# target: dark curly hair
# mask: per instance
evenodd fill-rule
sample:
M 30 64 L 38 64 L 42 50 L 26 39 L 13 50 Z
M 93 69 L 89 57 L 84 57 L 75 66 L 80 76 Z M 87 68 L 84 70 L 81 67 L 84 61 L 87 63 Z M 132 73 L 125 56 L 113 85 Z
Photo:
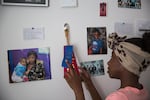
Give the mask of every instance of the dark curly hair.
M 101 35 L 100 31 L 96 28 L 93 28 L 92 31 L 92 33 L 96 33 L 96 32 L 100 35 Z
M 30 55 L 34 55 L 37 60 L 38 56 L 36 52 L 34 51 L 29 51 L 27 55 L 28 58 Z

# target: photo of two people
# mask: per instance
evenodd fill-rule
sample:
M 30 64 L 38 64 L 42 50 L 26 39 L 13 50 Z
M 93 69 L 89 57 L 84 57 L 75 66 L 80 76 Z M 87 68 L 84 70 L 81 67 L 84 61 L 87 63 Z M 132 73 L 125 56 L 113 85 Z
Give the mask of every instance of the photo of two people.
M 51 79 L 50 62 L 50 57 L 49 48 L 33 48 L 31 49 L 24 49 L 12 50 L 8 50 L 8 54 L 9 70 L 9 82 L 12 83 L 26 82 L 29 81 L 42 80 Z

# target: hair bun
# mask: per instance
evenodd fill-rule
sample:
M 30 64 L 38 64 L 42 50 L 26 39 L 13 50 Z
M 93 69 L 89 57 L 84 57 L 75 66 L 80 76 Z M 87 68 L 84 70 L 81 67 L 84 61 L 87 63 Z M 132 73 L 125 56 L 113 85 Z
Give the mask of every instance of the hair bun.
M 150 32 L 145 32 L 143 35 L 143 50 L 149 52 L 150 54 Z

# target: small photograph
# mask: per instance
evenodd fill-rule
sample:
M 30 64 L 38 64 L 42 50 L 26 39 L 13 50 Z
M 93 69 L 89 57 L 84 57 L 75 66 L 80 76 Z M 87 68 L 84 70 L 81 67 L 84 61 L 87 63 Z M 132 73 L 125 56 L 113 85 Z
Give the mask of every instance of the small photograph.
M 107 54 L 107 48 L 106 33 L 106 27 L 88 27 L 87 30 L 87 47 L 88 55 L 103 54 Z
M 50 52 L 49 48 L 32 48 L 30 49 L 22 49 L 12 50 L 8 50 L 8 54 L 9 74 L 9 82 L 12 83 L 26 82 L 31 81 L 44 80 L 51 79 L 50 61 Z
M 100 16 L 106 16 L 106 3 L 104 2 L 102 3 L 100 3 Z
M 82 62 L 80 63 L 82 68 L 83 68 L 89 72 L 91 76 L 98 76 L 106 74 L 104 72 L 104 65 L 103 60 L 98 60 L 96 61 L 92 61 Z
M 141 9 L 141 0 L 118 0 L 118 7 L 124 8 L 128 8 Z

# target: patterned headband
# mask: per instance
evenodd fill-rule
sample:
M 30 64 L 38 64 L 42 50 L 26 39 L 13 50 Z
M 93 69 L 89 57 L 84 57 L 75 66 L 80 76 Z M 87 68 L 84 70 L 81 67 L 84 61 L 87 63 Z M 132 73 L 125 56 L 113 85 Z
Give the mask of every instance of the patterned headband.
M 115 53 L 117 57 L 119 57 L 120 62 L 124 67 L 126 69 L 130 72 L 138 76 L 139 76 L 141 72 L 145 70 L 150 64 L 150 54 L 141 50 L 141 48 L 131 43 L 127 42 L 125 42 L 126 36 L 122 37 L 120 37 L 116 34 L 118 33 L 113 33 L 108 36 L 108 45 L 110 49 L 114 50 L 114 54 Z

